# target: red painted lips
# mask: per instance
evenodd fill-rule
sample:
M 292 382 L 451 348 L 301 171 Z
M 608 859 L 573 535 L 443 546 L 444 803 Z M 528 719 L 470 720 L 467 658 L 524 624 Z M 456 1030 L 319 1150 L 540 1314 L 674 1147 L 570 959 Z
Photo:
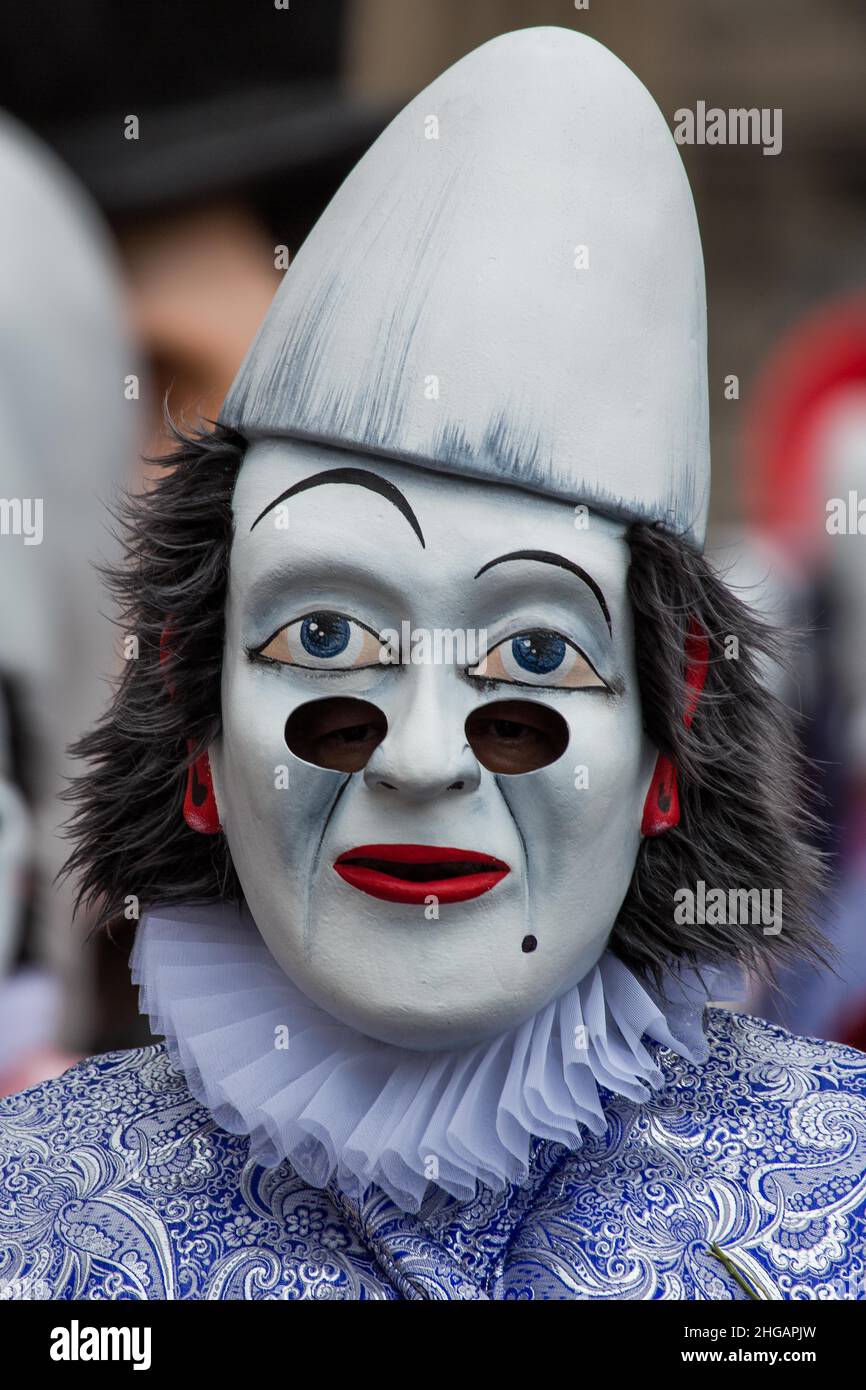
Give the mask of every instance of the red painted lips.
M 375 898 L 402 903 L 423 904 L 427 896 L 434 896 L 442 903 L 462 902 L 479 896 L 490 889 L 510 872 L 509 866 L 491 855 L 457 848 L 412 844 L 378 844 L 359 846 L 342 854 L 334 861 L 334 869 L 351 886 Z

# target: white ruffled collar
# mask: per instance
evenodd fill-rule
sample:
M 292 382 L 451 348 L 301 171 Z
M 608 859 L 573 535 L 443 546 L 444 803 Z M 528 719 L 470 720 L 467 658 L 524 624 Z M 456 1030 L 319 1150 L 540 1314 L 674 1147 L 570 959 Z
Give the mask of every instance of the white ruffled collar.
M 376 1041 L 335 1020 L 302 994 L 273 959 L 247 910 L 220 904 L 150 912 L 140 923 L 131 963 L 133 981 L 140 986 L 140 1004 L 197 1098 L 225 1131 L 251 1136 L 251 1157 L 270 1168 L 287 1158 L 302 1179 L 318 1188 L 333 1180 L 345 1194 L 356 1198 L 375 1183 L 403 1210 L 417 1212 L 430 1183 L 463 1201 L 474 1197 L 479 1182 L 495 1191 L 527 1179 L 531 1138 L 550 1139 L 573 1149 L 581 1145 L 581 1126 L 597 1135 L 607 1128 L 599 1087 L 641 1103 L 663 1083 L 662 1071 L 641 1039 L 651 1039 L 696 1062 L 708 1055 L 701 1017 L 708 990 L 696 977 L 673 982 L 674 998 L 658 998 L 608 951 L 579 984 L 522 1025 L 490 1041 L 456 1052 L 420 1053 Z

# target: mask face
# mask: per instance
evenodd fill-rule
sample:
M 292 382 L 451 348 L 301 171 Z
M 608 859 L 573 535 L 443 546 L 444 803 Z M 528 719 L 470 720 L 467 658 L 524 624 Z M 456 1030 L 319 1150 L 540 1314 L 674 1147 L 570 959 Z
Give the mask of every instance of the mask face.
M 398 1045 L 431 1050 L 467 1046 L 516 1026 L 579 981 L 601 956 L 630 882 L 639 846 L 641 814 L 656 755 L 642 731 L 626 579 L 629 555 L 622 525 L 547 497 L 294 441 L 265 439 L 250 446 L 236 485 L 222 690 L 223 730 L 209 752 L 221 821 L 250 910 L 273 955 L 300 989 L 324 1009 L 366 1034 Z

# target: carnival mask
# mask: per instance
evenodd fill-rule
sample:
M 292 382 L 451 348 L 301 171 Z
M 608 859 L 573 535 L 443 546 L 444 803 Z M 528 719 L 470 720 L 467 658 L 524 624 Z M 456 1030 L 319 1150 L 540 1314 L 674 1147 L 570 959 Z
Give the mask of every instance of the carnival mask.
M 345 1022 L 385 1041 L 427 1050 L 464 1046 L 518 1024 L 582 978 L 602 953 L 631 879 L 655 753 L 642 734 L 626 577 L 629 554 L 622 525 L 552 499 L 291 441 L 261 441 L 250 448 L 236 486 L 222 691 L 223 732 L 209 752 L 220 817 L 251 913 L 276 959 L 310 998 Z

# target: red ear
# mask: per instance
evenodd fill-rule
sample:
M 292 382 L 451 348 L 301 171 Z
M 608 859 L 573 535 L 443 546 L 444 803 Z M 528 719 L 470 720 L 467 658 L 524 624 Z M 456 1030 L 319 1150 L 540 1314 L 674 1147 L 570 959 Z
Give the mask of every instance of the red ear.
M 670 759 L 665 755 L 660 754 L 657 759 L 653 775 L 644 805 L 640 832 L 645 836 L 657 836 L 676 826 L 680 819 L 680 811 L 676 770 Z
M 643 810 L 641 832 L 646 837 L 659 835 L 679 824 L 680 812 L 676 769 L 667 755 L 659 754 Z M 686 666 L 686 702 L 682 717 L 685 728 L 690 728 L 706 678 L 709 654 L 708 639 L 701 627 L 692 618 L 685 644 Z
M 183 808 L 183 815 L 188 826 L 195 831 L 205 834 L 220 833 L 221 825 L 212 783 L 212 776 L 208 756 L 205 751 L 188 767 Z M 165 666 L 171 654 L 172 622 L 170 617 L 163 630 L 160 639 L 159 655 L 160 667 Z M 169 697 L 173 699 L 175 691 L 174 684 L 166 678 Z M 192 750 L 193 742 L 188 740 L 188 752 Z
M 183 807 L 183 814 L 187 824 L 192 830 L 205 834 L 215 834 L 220 832 L 221 826 L 213 786 L 208 754 L 204 752 L 188 768 L 186 789 Z

